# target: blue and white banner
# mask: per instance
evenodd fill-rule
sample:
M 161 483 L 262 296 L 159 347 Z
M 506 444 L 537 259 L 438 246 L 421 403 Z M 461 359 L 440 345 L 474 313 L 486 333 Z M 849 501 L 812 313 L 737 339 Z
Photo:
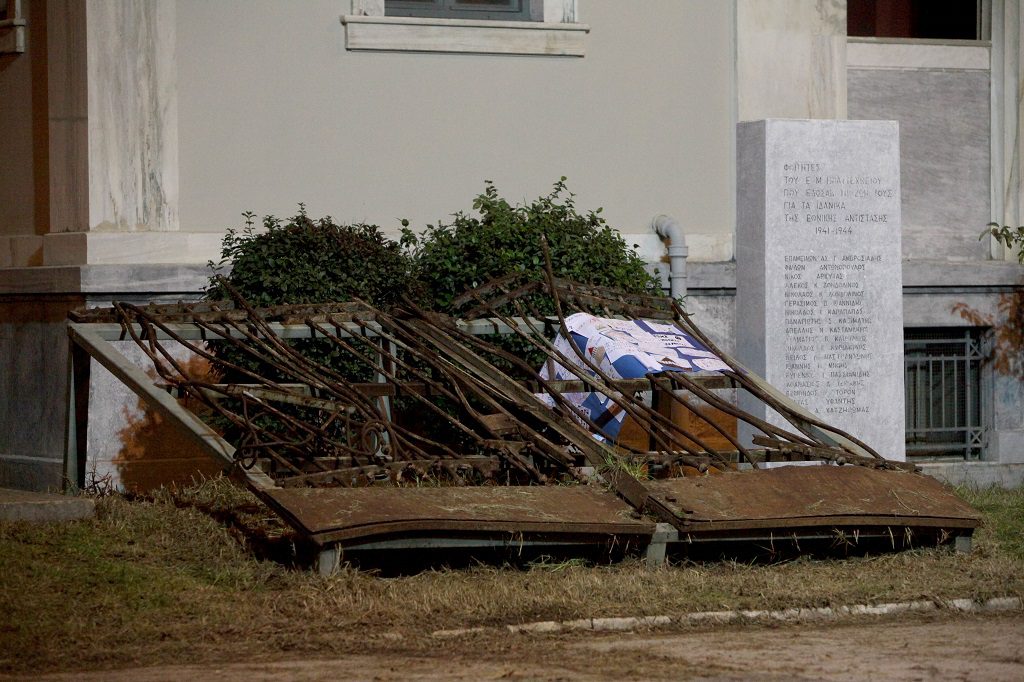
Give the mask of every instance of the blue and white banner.
M 687 372 L 713 372 L 728 369 L 728 365 L 695 338 L 671 324 L 644 320 L 621 320 L 597 317 L 586 313 L 576 313 L 565 319 L 572 342 L 588 360 L 611 378 L 639 378 L 668 371 Z M 607 396 L 598 392 L 566 394 L 566 398 L 584 411 L 601 430 L 603 436 L 612 440 L 617 438 L 625 413 Z M 575 371 L 570 371 L 557 362 L 549 361 L 540 372 L 543 379 L 574 380 L 580 375 L 596 377 L 596 373 L 580 362 L 575 363 Z M 560 334 L 554 342 L 556 348 L 571 361 L 579 358 L 570 341 Z M 541 398 L 554 407 L 554 400 L 545 393 Z

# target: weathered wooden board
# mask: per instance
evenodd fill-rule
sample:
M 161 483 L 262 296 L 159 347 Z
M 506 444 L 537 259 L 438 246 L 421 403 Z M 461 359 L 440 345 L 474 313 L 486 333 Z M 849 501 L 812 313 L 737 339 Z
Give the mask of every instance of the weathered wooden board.
M 611 536 L 651 536 L 655 525 L 653 521 L 639 519 L 630 506 L 612 493 L 592 486 L 486 486 L 482 487 L 447 487 L 393 488 L 389 487 L 272 489 L 259 492 L 269 504 L 316 541 L 321 543 L 378 537 L 402 533 L 423 532 L 439 535 L 468 532 L 592 536 L 597 540 Z
M 646 484 L 652 495 L 680 516 L 679 529 L 692 533 L 715 530 L 850 525 L 884 525 L 973 528 L 980 524 L 980 515 L 939 481 L 923 475 L 857 466 L 791 466 L 757 471 L 736 471 L 714 476 L 653 481 Z

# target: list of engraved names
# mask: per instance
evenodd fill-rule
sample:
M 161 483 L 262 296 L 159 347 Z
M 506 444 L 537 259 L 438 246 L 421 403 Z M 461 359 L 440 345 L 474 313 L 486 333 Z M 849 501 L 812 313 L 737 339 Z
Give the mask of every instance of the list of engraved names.
M 791 245 L 782 258 L 784 349 L 783 391 L 801 403 L 816 405 L 824 417 L 843 415 L 869 415 L 874 407 L 863 389 L 871 382 L 877 337 L 871 327 L 879 322 L 871 314 L 869 287 L 883 283 L 890 265 L 881 251 L 870 248 L 881 243 L 874 235 L 896 219 L 884 208 L 892 206 L 898 190 L 877 175 L 840 173 L 825 162 L 796 161 L 782 163 L 783 183 L 780 196 L 773 198 L 781 203 L 782 227 L 788 233 L 783 240 Z

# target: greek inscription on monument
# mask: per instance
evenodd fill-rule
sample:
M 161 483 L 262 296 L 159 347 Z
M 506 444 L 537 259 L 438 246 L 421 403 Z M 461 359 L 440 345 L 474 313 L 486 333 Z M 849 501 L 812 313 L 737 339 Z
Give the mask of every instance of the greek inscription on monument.
M 880 121 L 766 121 L 740 125 L 737 251 L 738 288 L 737 329 L 740 360 L 820 418 L 859 437 L 888 458 L 904 459 L 899 157 L 896 123 Z

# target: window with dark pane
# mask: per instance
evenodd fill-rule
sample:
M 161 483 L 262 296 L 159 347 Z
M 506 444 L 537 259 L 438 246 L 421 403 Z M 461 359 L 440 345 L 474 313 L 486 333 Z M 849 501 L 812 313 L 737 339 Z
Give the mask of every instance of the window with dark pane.
M 977 328 L 905 329 L 905 374 L 906 450 L 908 458 L 939 460 L 979 460 L 986 444 L 986 437 L 982 377 L 984 330 Z
M 958 40 L 971 40 L 988 39 L 983 33 L 985 4 L 980 0 L 848 0 L 847 7 L 848 36 Z
M 447 18 L 522 21 L 530 21 L 530 0 L 385 0 L 385 16 L 401 16 Z

